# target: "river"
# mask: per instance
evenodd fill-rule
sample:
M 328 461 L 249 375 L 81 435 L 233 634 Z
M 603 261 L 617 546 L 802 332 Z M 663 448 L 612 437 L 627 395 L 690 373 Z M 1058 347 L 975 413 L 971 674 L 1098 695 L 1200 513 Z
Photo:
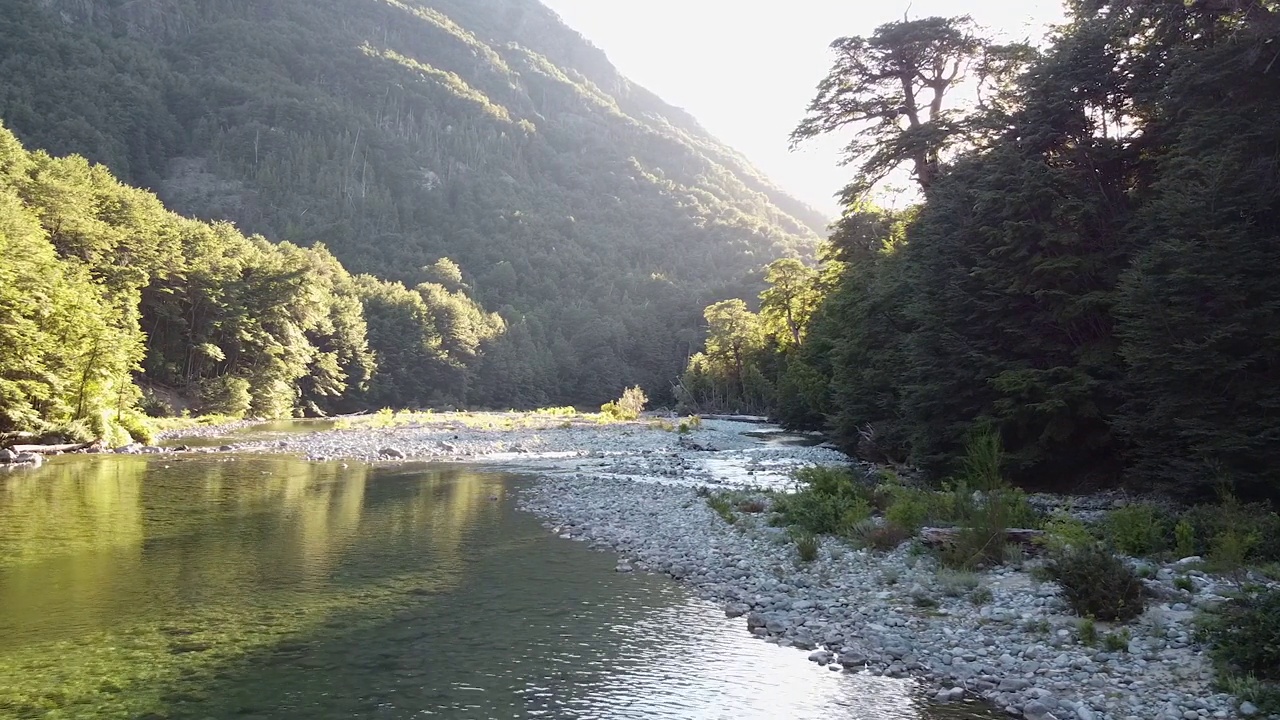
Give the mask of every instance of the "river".
M 805 661 L 804 654 L 753 639 L 738 620 L 664 577 L 614 572 L 615 558 L 552 535 L 533 517 L 514 509 L 513 493 L 527 478 L 483 468 L 430 465 L 377 468 L 361 464 L 314 463 L 282 455 L 57 457 L 38 470 L 0 474 L 0 717 L 102 719 L 558 718 L 751 719 L 799 718 L 927 719 L 987 717 L 960 707 L 929 707 L 909 682 L 831 671 Z

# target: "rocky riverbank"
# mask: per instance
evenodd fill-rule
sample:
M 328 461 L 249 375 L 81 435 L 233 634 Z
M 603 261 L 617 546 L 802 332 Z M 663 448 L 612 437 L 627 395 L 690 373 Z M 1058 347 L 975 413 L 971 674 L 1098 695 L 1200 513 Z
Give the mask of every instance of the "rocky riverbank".
M 729 616 L 746 616 L 748 630 L 769 641 L 809 651 L 809 660 L 832 667 L 900 677 L 917 676 L 934 682 L 939 701 L 978 696 L 1013 716 L 1041 720 L 1198 720 L 1247 716 L 1254 709 L 1246 704 L 1239 714 L 1231 697 L 1213 691 L 1211 669 L 1193 637 L 1192 619 L 1196 608 L 1221 601 L 1222 582 L 1195 571 L 1186 572 L 1195 592 L 1175 588 L 1181 567 L 1154 568 L 1149 587 L 1159 598 L 1140 620 L 1115 629 L 1098 624 L 1097 635 L 1116 637 L 1093 648 L 1082 643 L 1079 619 L 1070 614 L 1053 583 L 1037 583 L 1027 571 L 1003 567 L 976 579 L 987 591 L 977 603 L 972 592 L 957 592 L 956 579 L 940 571 L 933 557 L 911 553 L 908 544 L 886 554 L 857 549 L 826 539 L 815 562 L 801 563 L 785 531 L 763 523 L 763 515 L 741 515 L 735 525 L 726 524 L 692 488 L 579 473 L 545 478 L 522 497 L 522 507 L 545 517 L 555 533 L 621 554 L 618 570 L 663 572 L 694 587 L 705 597 L 724 602 Z
M 731 526 L 708 506 L 698 487 L 767 488 L 787 485 L 790 471 L 805 465 L 849 462 L 843 454 L 826 447 L 765 441 L 745 434 L 766 428 L 741 421 L 708 421 L 692 433 L 675 432 L 669 420 L 606 424 L 575 419 L 545 419 L 533 423 L 499 414 L 490 421 L 453 422 L 446 416 L 406 427 L 329 430 L 270 441 L 231 442 L 219 451 L 296 453 L 318 461 L 342 459 L 397 463 L 419 460 L 475 462 L 505 465 L 537 473 L 541 479 L 522 494 L 521 507 L 543 517 L 554 533 L 620 554 L 619 572 L 664 572 L 724 605 L 728 616 L 745 617 L 746 630 L 771 642 L 803 649 L 810 660 L 836 670 L 922 678 L 934 684 L 938 700 L 981 699 L 1010 715 L 1035 720 L 1200 720 L 1254 716 L 1257 710 L 1213 689 L 1213 672 L 1194 636 L 1193 619 L 1197 610 L 1220 602 L 1233 583 L 1195 571 L 1189 563 L 1147 567 L 1147 587 L 1156 598 L 1142 618 L 1122 626 L 1097 625 L 1095 642 L 1061 599 L 1056 585 L 1035 581 L 1028 565 L 961 577 L 941 570 L 931 556 L 913 551 L 909 543 L 887 553 L 859 549 L 825 538 L 816 560 L 803 564 L 785 530 L 768 526 L 765 512 L 743 512 Z

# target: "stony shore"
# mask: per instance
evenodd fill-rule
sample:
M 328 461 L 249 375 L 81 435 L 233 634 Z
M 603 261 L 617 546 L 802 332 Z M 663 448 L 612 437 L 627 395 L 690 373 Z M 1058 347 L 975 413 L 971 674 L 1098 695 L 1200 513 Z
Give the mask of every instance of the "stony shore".
M 1177 564 L 1150 567 L 1151 606 L 1141 618 L 1122 627 L 1097 626 L 1098 637 L 1117 636 L 1109 643 L 1083 644 L 1078 619 L 1067 610 L 1053 583 L 1038 583 L 1025 568 L 998 568 L 976 578 L 987 593 L 960 592 L 931 556 L 912 552 L 908 543 L 889 553 L 860 550 L 826 537 L 815 562 L 801 563 L 785 530 L 768 526 L 764 514 L 744 514 L 730 526 L 698 494 L 698 486 L 758 488 L 783 486 L 796 466 L 848 462 L 848 458 L 830 448 L 769 442 L 743 434 L 770 428 L 741 422 L 708 421 L 694 433 L 678 434 L 643 422 L 615 425 L 558 422 L 539 427 L 481 429 L 448 422 L 391 429 L 329 430 L 267 443 L 232 444 L 223 450 L 297 453 L 318 460 L 344 459 L 389 462 L 424 460 L 494 463 L 534 472 L 540 477 L 520 498 L 521 507 L 544 518 L 553 533 L 620 554 L 619 572 L 662 572 L 723 604 L 729 617 L 745 617 L 746 630 L 768 641 L 805 650 L 809 660 L 836 670 L 920 678 L 932 684 L 939 700 L 981 699 L 1012 716 L 1038 720 L 1199 720 L 1256 716 L 1256 709 L 1213 690 L 1211 668 L 1193 634 L 1196 609 L 1221 602 L 1232 583 Z

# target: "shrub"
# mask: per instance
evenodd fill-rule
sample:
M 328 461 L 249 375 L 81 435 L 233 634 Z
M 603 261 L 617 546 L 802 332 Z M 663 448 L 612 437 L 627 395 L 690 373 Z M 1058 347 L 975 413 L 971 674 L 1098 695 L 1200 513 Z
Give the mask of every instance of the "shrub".
M 905 529 L 891 522 L 886 522 L 878 525 L 864 534 L 864 540 L 866 545 L 876 550 L 887 551 L 895 549 L 911 537 L 911 533 Z
M 1057 513 L 1043 525 L 1045 533 L 1039 541 L 1052 553 L 1059 553 L 1074 548 L 1091 546 L 1097 542 L 1097 538 L 1093 534 L 1087 524 L 1065 513 Z
M 648 398 L 640 387 L 635 386 L 625 389 L 620 399 L 604 404 L 601 408 L 602 413 L 612 419 L 628 421 L 637 419 L 647 404 Z
M 801 562 L 812 562 L 817 558 L 820 545 L 818 537 L 812 533 L 802 532 L 795 535 L 795 542 L 798 556 Z
M 1127 652 L 1131 638 L 1130 633 L 1126 630 L 1122 630 L 1118 632 L 1107 634 L 1104 639 L 1104 648 L 1110 652 Z
M 735 523 L 737 518 L 733 511 L 730 501 L 725 495 L 712 495 L 706 497 L 707 505 L 719 515 L 726 523 L 731 524 Z
M 1243 567 L 1254 549 L 1261 541 L 1261 535 L 1256 531 L 1246 531 L 1242 529 L 1232 528 L 1221 532 L 1213 538 L 1206 560 L 1208 566 L 1216 572 L 1231 572 L 1236 571 Z
M 975 590 L 980 584 L 980 578 L 976 573 L 949 569 L 942 569 L 935 575 L 935 581 L 941 593 L 949 597 L 959 597 Z
M 202 412 L 221 414 L 237 419 L 245 417 L 252 407 L 253 401 L 250 382 L 243 378 L 228 375 L 206 381 L 201 388 L 201 397 L 203 405 Z
M 1106 621 L 1131 619 L 1141 614 L 1145 607 L 1145 597 L 1141 581 L 1127 564 L 1114 554 L 1096 546 L 1073 548 L 1055 555 L 1046 566 L 1050 576 L 1060 584 L 1065 600 L 1076 614 L 1083 617 Z
M 1096 644 L 1097 640 L 1097 634 L 1096 625 L 1093 619 L 1087 617 L 1082 619 L 1077 623 L 1078 636 L 1079 642 L 1087 646 L 1092 646 Z
M 1194 549 L 1193 555 L 1209 556 L 1217 539 L 1224 534 L 1238 533 L 1241 539 L 1254 534 L 1258 540 L 1249 550 L 1246 561 L 1259 563 L 1280 561 L 1280 517 L 1268 505 L 1261 503 L 1244 503 L 1226 493 L 1217 505 L 1198 505 L 1185 512 L 1181 519 L 1191 526 Z
M 1254 693 L 1260 706 L 1265 702 L 1269 707 L 1262 707 L 1264 712 L 1279 712 L 1280 707 L 1271 704 L 1280 699 L 1280 689 L 1275 688 L 1280 682 L 1280 590 L 1273 589 L 1265 592 L 1253 592 L 1229 600 L 1213 612 L 1201 617 L 1201 629 L 1210 646 L 1210 653 L 1227 675 L 1239 678 L 1255 678 L 1258 682 L 1258 692 Z
M 856 524 L 870 517 L 869 488 L 856 480 L 848 468 L 830 467 L 814 467 L 797 471 L 794 478 L 805 486 L 798 492 L 778 498 L 774 506 L 788 524 L 795 525 L 814 534 L 847 534 Z
M 1164 549 L 1167 529 L 1158 509 L 1149 505 L 1135 504 L 1113 510 L 1107 514 L 1104 527 L 1108 541 L 1120 552 L 1135 557 L 1151 555 Z
M 1005 564 L 1015 569 L 1022 569 L 1026 562 L 1027 558 L 1026 548 L 1022 545 L 1018 543 L 1007 543 L 1003 551 L 1003 559 Z
M 122 412 L 117 418 L 118 425 L 125 430 L 134 441 L 148 445 L 154 443 L 154 433 L 145 416 L 137 412 Z
M 956 496 L 954 492 L 942 492 L 906 487 L 899 484 L 880 484 L 874 492 L 873 502 L 885 512 L 883 517 L 913 532 L 927 525 L 950 525 L 956 522 Z
M 1004 462 L 1004 454 L 1000 437 L 997 433 L 989 429 L 984 429 L 974 434 L 966 443 L 965 456 L 962 461 L 963 474 L 968 486 L 987 492 L 1007 487 L 1002 473 Z
M 1193 556 L 1196 551 L 1196 541 L 1194 525 L 1186 518 L 1181 518 L 1174 527 L 1174 552 L 1179 558 L 1183 558 Z
M 942 553 L 941 560 L 951 567 L 968 568 L 1003 563 L 1008 527 L 1035 527 L 1036 515 L 1023 492 L 1009 487 L 1002 477 L 1003 453 L 998 435 L 985 431 L 974 436 L 967 444 L 963 463 L 965 480 L 954 487 L 951 493 L 951 502 L 960 531 L 956 542 Z M 969 489 L 977 487 L 980 492 L 971 494 Z
M 902 528 L 914 532 L 922 527 L 931 517 L 929 497 L 932 493 L 901 487 L 892 487 L 888 489 L 889 500 L 884 512 L 886 520 Z
M 955 493 L 958 522 L 960 529 L 954 544 L 943 551 L 940 556 L 943 563 L 951 567 L 966 569 L 1000 564 L 1004 562 L 1008 527 L 1023 525 L 1027 512 L 1025 495 L 1015 491 L 997 488 L 987 492 L 981 500 L 977 500 L 958 489 Z
M 1187 592 L 1195 592 L 1195 587 L 1194 582 L 1186 575 L 1175 578 L 1174 583 L 1175 588 Z
M 972 604 L 977 605 L 984 605 L 993 601 L 994 597 L 990 588 L 984 587 L 979 587 L 971 593 L 969 598 Z

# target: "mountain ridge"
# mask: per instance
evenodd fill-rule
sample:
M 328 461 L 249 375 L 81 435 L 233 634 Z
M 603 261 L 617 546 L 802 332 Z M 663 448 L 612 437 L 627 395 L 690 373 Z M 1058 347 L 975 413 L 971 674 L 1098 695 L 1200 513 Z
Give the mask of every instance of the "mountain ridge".
M 811 258 L 827 219 L 777 188 L 746 159 L 705 132 L 693 117 L 619 74 L 605 55 L 546 7 L 532 0 L 315 2 L 234 0 L 23 0 L 0 12 L 0 68 L 18 81 L 0 92 L 0 116 L 29 145 L 105 163 L 125 180 L 154 190 L 175 212 L 208 220 L 229 220 L 254 233 L 307 246 L 323 242 L 348 268 L 412 285 L 424 280 L 422 269 L 443 256 L 457 261 L 479 301 L 528 331 L 526 354 L 542 366 L 533 389 L 494 387 L 468 402 L 597 402 L 636 382 L 660 399 L 701 334 L 701 306 L 759 285 L 761 266 L 782 254 Z

